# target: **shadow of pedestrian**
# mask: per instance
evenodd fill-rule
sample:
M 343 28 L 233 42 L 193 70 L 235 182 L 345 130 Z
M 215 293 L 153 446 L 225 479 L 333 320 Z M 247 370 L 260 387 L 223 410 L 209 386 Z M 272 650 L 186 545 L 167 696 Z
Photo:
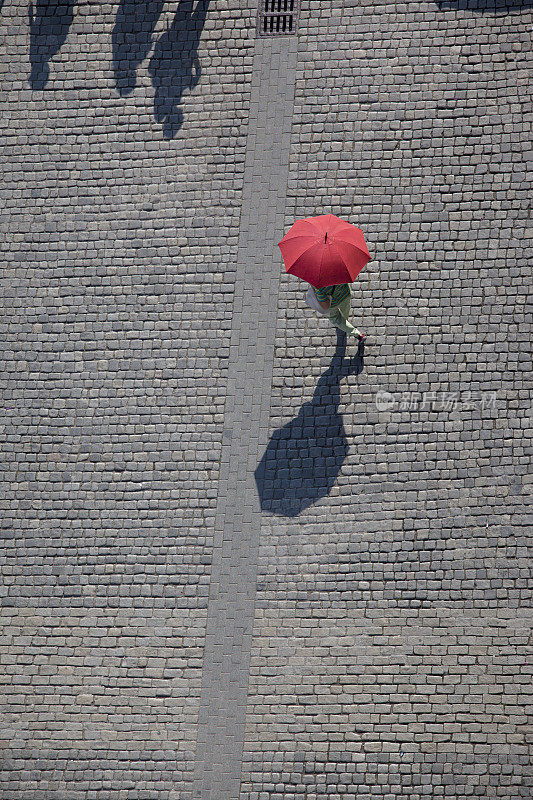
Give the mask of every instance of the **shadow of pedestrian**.
M 255 472 L 255 477 L 262 510 L 281 516 L 295 517 L 322 497 L 328 495 L 335 482 L 348 453 L 348 444 L 342 416 L 339 412 L 341 378 L 351 374 L 359 374 L 363 367 L 363 345 L 360 345 L 357 355 L 345 361 L 346 335 L 339 331 L 336 350 L 328 370 L 322 375 L 317 384 L 312 401 L 304 404 L 295 418 L 273 434 Z
M 164 137 L 169 139 L 175 136 L 183 122 L 183 113 L 179 106 L 186 89 L 192 90 L 199 82 L 201 70 L 197 52 L 209 5 L 209 0 L 198 0 L 193 10 L 193 0 L 181 0 L 172 23 L 157 41 L 149 66 L 149 72 L 155 92 L 154 101 L 154 114 L 156 121 L 162 124 Z
M 30 50 L 29 55 L 31 67 L 29 82 L 32 89 L 43 89 L 48 81 L 50 71 L 48 62 L 58 52 L 65 41 L 73 18 L 75 0 L 36 0 L 36 3 L 30 2 L 28 9 L 30 32 Z
M 115 23 L 112 34 L 113 66 L 116 86 L 118 93 L 122 96 L 130 95 L 136 84 L 136 71 L 141 62 L 147 57 L 152 47 L 154 30 L 164 5 L 164 0 L 122 0 L 117 10 Z
M 466 10 L 478 12 L 482 12 L 503 14 L 533 7 L 533 0 L 434 0 L 441 10 Z

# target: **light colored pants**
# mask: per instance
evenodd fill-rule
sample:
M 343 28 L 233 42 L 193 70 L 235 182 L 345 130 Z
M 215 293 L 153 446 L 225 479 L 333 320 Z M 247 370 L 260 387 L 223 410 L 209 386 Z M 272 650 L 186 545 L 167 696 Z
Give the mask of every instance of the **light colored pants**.
M 360 331 L 351 324 L 348 320 L 350 313 L 350 297 L 346 297 L 338 306 L 330 309 L 329 318 L 333 325 L 334 325 L 345 332 L 349 335 L 356 336 L 361 335 Z

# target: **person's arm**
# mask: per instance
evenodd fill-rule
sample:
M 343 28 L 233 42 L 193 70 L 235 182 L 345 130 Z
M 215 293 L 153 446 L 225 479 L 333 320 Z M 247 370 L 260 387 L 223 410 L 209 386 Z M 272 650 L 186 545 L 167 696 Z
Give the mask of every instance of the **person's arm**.
M 321 289 L 314 288 L 314 292 L 317 299 L 322 309 L 326 311 L 330 309 L 331 303 L 331 299 L 325 291 Z

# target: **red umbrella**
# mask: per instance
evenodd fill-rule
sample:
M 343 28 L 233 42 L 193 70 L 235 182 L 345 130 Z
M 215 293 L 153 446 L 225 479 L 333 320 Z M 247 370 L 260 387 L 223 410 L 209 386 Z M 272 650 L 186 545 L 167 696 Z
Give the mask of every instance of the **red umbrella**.
M 287 272 L 303 279 L 316 288 L 327 286 L 353 282 L 361 270 L 371 258 L 361 230 L 331 214 L 297 220 L 279 244 Z

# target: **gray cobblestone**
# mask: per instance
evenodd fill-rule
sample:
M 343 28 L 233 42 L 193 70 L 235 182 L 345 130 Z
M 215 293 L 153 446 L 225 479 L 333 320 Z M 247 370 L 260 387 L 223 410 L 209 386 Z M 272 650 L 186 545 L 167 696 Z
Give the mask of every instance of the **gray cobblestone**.
M 257 3 L 72 2 L 0 1 L 1 297 L 0 341 L 1 445 L 0 800 L 196 800 L 194 778 L 211 757 L 210 793 L 217 800 L 311 800 L 529 798 L 532 791 L 526 726 L 531 694 L 529 517 L 531 430 L 529 254 L 531 1 L 302 2 L 298 38 L 258 44 L 253 31 Z M 336 380 L 324 381 L 335 351 L 335 332 L 304 307 L 302 284 L 283 274 L 274 239 L 298 217 L 328 212 L 350 219 L 363 229 L 373 258 L 357 281 L 353 316 L 369 336 L 362 371 L 339 367 Z M 328 482 L 307 466 L 304 502 L 260 509 L 254 474 L 267 447 L 275 485 L 282 467 L 276 431 L 290 431 L 285 460 L 315 458 L 294 432 L 301 406 L 326 409 L 339 388 L 334 420 L 347 449 Z M 285 131 L 248 127 L 262 103 L 257 54 L 260 48 L 297 50 L 296 64 L 263 60 L 262 79 L 296 88 Z M 262 223 L 273 249 L 262 272 L 242 256 L 248 212 L 250 228 Z M 262 305 L 256 307 L 247 276 L 261 274 Z M 261 209 L 250 218 L 254 198 L 265 196 Z
M 354 310 L 358 326 L 371 334 L 363 372 L 340 380 L 340 411 L 350 451 L 329 494 L 293 518 L 263 520 L 251 665 L 242 800 L 261 798 L 484 797 L 520 798 L 530 794 L 521 692 L 527 643 L 512 631 L 513 619 L 531 604 L 530 566 L 521 545 L 525 529 L 523 435 L 531 426 L 528 392 L 517 369 L 523 354 L 528 360 L 525 262 L 530 235 L 524 202 L 528 181 L 522 161 L 530 134 L 519 89 L 510 89 L 500 44 L 512 42 L 517 78 L 530 60 L 524 25 L 529 16 L 469 12 L 462 3 L 450 3 L 441 14 L 404 5 L 344 3 L 343 34 L 333 26 L 329 3 L 317 10 L 303 5 L 286 221 L 328 211 L 353 220 L 365 231 L 373 259 L 360 276 Z M 334 334 L 308 312 L 302 329 L 302 290 L 291 278 L 282 278 L 273 380 L 271 434 L 291 424 L 302 403 L 309 402 L 332 354 Z M 421 407 L 424 391 L 462 397 L 454 411 Z M 509 693 L 510 706 L 518 712 L 506 734 L 499 702 Z M 375 400 L 379 390 L 391 393 L 396 402 L 392 411 L 378 411 Z M 494 406 L 481 407 L 482 393 L 497 392 Z M 508 661 L 517 641 L 520 665 Z M 400 407 L 408 391 L 416 403 Z M 400 649 L 411 641 L 410 657 Z M 505 677 L 504 661 L 514 675 Z

